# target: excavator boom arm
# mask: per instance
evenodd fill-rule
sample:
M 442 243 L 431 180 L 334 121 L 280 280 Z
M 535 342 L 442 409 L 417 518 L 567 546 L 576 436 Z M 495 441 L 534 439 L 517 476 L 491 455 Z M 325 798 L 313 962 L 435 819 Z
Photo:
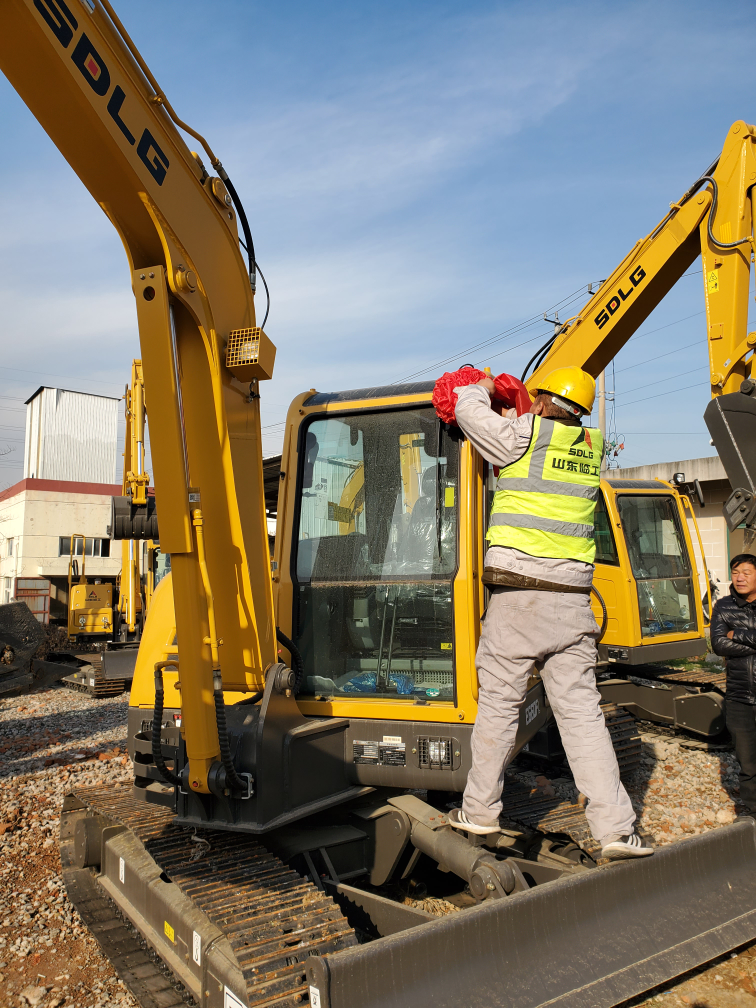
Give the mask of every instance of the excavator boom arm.
M 264 504 L 258 380 L 271 375 L 273 347 L 266 343 L 269 363 L 239 377 L 225 367 L 227 337 L 235 330 L 265 340 L 255 328 L 254 300 L 249 273 L 239 249 L 237 212 L 218 159 L 212 163 L 220 175 L 210 176 L 198 155 L 191 153 L 174 121 L 175 114 L 107 2 L 70 4 L 63 0 L 3 0 L 0 67 L 119 232 L 129 259 L 137 307 L 145 390 L 149 399 L 154 479 L 160 514 L 161 549 L 172 557 L 177 636 L 180 642 L 184 730 L 193 788 L 207 792 L 207 775 L 220 753 L 214 698 L 221 674 L 223 687 L 252 692 L 262 686 L 266 669 L 277 659 Z M 200 563 L 197 536 L 202 532 L 207 563 Z
M 541 362 L 526 383 L 532 391 L 553 368 L 576 364 L 596 377 L 634 334 L 653 309 L 700 254 L 702 260 L 712 401 L 704 416 L 733 488 L 733 495 L 724 510 L 731 529 L 741 523 L 756 524 L 756 384 L 750 380 L 756 335 L 747 333 L 750 266 L 754 249 L 752 202 L 752 189 L 756 182 L 756 128 L 740 120 L 731 126 L 718 161 L 671 207 L 669 213 L 646 238 L 640 240 L 574 319 L 560 327 Z

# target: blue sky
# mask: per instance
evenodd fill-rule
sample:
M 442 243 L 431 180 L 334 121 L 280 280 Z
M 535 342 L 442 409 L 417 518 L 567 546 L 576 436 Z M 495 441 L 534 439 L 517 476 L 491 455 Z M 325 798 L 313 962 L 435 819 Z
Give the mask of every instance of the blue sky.
M 340 2 L 181 2 L 129 0 L 116 8 L 179 114 L 210 139 L 244 200 L 273 299 L 267 331 L 278 347 L 277 376 L 263 389 L 267 453 L 276 451 L 287 403 L 300 390 L 351 388 L 440 374 L 436 361 L 471 362 L 518 374 L 551 327 L 538 324 L 472 355 L 465 350 L 505 332 L 608 274 L 718 153 L 732 120 L 756 121 L 756 99 L 747 97 L 742 68 L 750 65 L 756 34 L 752 3 L 652 2 Z M 0 488 L 22 477 L 24 401 L 41 383 L 119 396 L 139 347 L 125 255 L 113 229 L 3 77 L 0 98 L 6 157 L 0 170 L 0 302 L 3 354 L 0 374 L 0 451 Z M 701 416 L 708 396 L 702 277 L 696 263 L 616 359 L 616 430 L 625 436 L 624 466 L 712 454 Z

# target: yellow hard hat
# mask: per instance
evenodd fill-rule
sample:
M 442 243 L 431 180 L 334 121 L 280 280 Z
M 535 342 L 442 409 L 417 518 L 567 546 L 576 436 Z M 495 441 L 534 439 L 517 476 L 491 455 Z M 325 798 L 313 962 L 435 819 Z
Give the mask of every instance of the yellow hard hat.
M 594 403 L 596 386 L 595 379 L 589 374 L 576 366 L 570 366 L 557 369 L 548 374 L 544 380 L 538 384 L 538 388 L 529 392 L 534 399 L 539 390 L 552 393 L 578 405 L 587 413 L 591 412 Z

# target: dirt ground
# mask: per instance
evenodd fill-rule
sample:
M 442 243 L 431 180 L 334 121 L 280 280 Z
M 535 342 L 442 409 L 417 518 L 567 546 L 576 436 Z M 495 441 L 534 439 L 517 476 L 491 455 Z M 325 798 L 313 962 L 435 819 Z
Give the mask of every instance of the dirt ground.
M 136 1005 L 70 904 L 61 885 L 58 846 L 59 818 L 64 795 L 74 787 L 129 780 L 132 772 L 126 753 L 127 696 L 99 701 L 58 686 L 25 696 L 0 700 L 0 1008 L 125 1008 Z M 627 786 L 643 826 L 659 845 L 728 824 L 737 812 L 737 768 L 731 751 L 686 748 L 686 742 L 644 731 L 642 764 Z M 666 1008 L 756 1008 L 756 942 L 626 1003 L 625 1008 L 654 1005 Z M 514 769 L 514 775 L 537 790 L 546 787 L 566 797 L 574 797 L 574 783 L 566 777 L 550 779 L 527 767 Z
M 0 1008 L 23 1006 L 94 1008 L 136 1005 L 69 902 L 61 885 L 58 840 L 60 812 L 63 796 L 73 787 L 130 778 L 130 762 L 126 755 L 127 696 L 98 701 L 60 686 L 29 695 L 0 701 L 0 941 Z

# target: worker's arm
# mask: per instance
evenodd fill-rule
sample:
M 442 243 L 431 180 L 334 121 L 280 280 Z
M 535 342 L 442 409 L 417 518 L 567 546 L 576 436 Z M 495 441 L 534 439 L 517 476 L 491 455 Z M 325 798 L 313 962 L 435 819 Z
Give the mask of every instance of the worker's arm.
M 711 642 L 714 653 L 724 657 L 738 657 L 756 654 L 756 640 L 744 630 L 731 628 L 721 614 L 719 610 L 719 606 L 715 605 L 712 615 L 711 632 Z
M 748 654 L 756 654 L 756 634 L 744 628 L 732 628 L 730 642 L 731 643 L 748 649 Z
M 490 392 L 481 384 L 455 388 L 457 399 L 455 415 L 458 424 L 466 436 L 481 455 L 494 465 L 502 467 L 512 464 L 526 452 L 530 442 L 533 426 L 533 417 L 530 413 L 519 417 L 500 416 L 492 410 Z

